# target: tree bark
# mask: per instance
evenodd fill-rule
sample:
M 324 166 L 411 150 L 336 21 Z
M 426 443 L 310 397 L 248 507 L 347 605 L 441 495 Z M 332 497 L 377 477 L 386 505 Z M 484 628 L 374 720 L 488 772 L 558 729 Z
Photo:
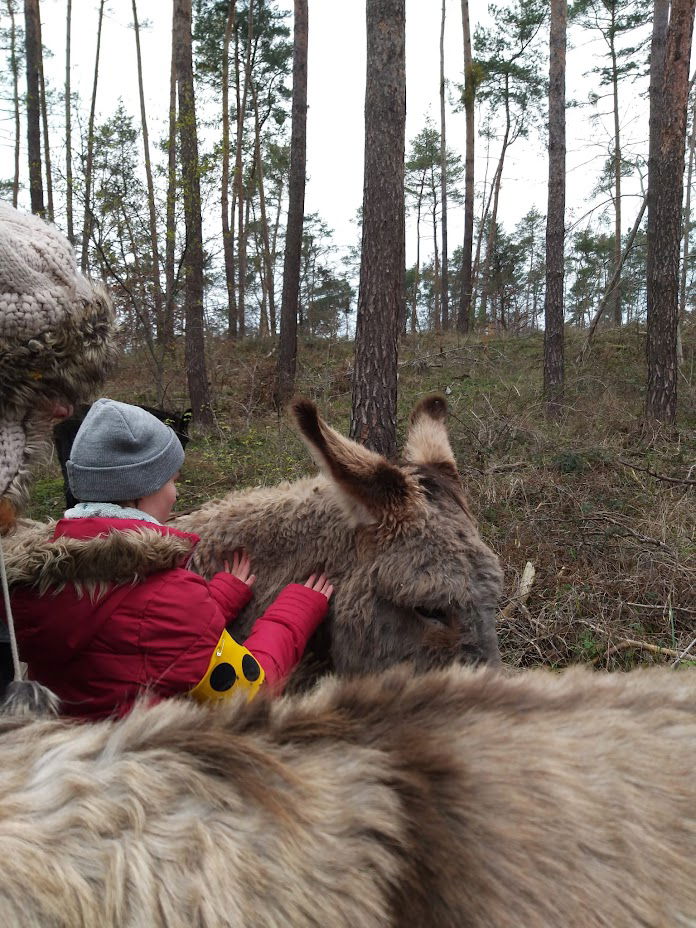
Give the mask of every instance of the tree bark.
M 227 336 L 234 338 L 237 334 L 237 312 L 234 255 L 234 235 L 230 225 L 229 196 L 230 138 L 229 113 L 229 50 L 232 32 L 235 26 L 236 12 L 236 0 L 229 0 L 228 10 L 223 43 L 222 66 L 222 160 L 221 197 L 222 231 L 225 275 L 228 298 L 228 325 Z
M 99 68 L 101 38 L 104 6 L 104 0 L 100 0 L 93 86 L 90 113 L 88 127 L 87 154 L 85 173 L 85 195 L 81 258 L 81 269 L 84 274 L 87 270 L 88 262 L 89 243 L 92 227 L 91 194 L 92 170 L 94 142 L 94 127 Z
M 420 227 L 425 173 L 421 174 L 421 181 L 416 203 L 416 241 L 417 245 L 415 269 L 413 288 L 411 318 L 411 334 L 416 334 L 418 327 L 418 302 L 420 283 L 420 260 L 421 242 Z
M 678 370 L 676 349 L 678 314 L 678 282 L 686 124 L 688 96 L 688 74 L 696 0 L 672 0 L 662 75 L 658 80 L 656 98 L 650 100 L 651 121 L 655 115 L 653 108 L 659 106 L 661 113 L 657 151 L 649 177 L 649 213 L 653 211 L 652 235 L 648 236 L 648 265 L 647 298 L 648 302 L 647 353 L 648 372 L 646 402 L 646 417 L 670 423 L 674 421 L 677 407 L 677 384 Z
M 185 360 L 189 392 L 194 419 L 200 426 L 207 427 L 214 425 L 205 358 L 203 295 L 203 253 L 200 184 L 192 56 L 192 17 L 191 0 L 174 0 L 175 18 L 176 60 L 181 166 L 186 232 L 185 270 L 186 326 Z
M 612 28 L 609 33 L 609 42 L 612 66 L 612 86 L 614 117 L 614 166 L 615 210 L 614 273 L 618 275 L 613 295 L 613 322 L 616 327 L 620 327 L 622 323 L 621 266 L 622 244 L 621 237 L 622 233 L 621 170 L 622 157 L 621 152 L 617 61 L 613 27 L 616 13 L 616 5 L 612 4 L 611 10 L 612 20 Z
M 677 336 L 677 362 L 680 367 L 683 362 L 683 352 L 681 336 L 681 327 L 684 320 L 686 309 L 686 293 L 687 275 L 690 244 L 691 192 L 695 151 L 696 147 L 696 99 L 692 105 L 691 116 L 691 130 L 689 136 L 688 147 L 689 155 L 688 160 L 686 190 L 686 200 L 683 218 L 683 249 L 680 282 L 679 313 Z M 691 79 L 688 92 L 691 97 L 696 76 L 695 74 Z
M 14 0 L 7 0 L 8 13 L 10 17 L 10 65 L 12 73 L 13 87 L 13 108 L 15 135 L 14 146 L 14 172 L 12 190 L 12 202 L 15 209 L 18 204 L 20 161 L 20 136 L 21 132 L 19 98 L 19 64 L 16 45 L 16 29 Z
M 434 164 L 430 165 L 430 186 L 432 201 L 432 212 L 431 216 L 433 231 L 433 272 L 434 276 L 433 285 L 433 306 L 432 329 L 439 334 L 444 328 L 442 314 L 441 291 L 441 275 L 440 258 L 437 237 L 437 185 L 435 181 Z
M 449 293 L 448 260 L 447 193 L 446 117 L 444 40 L 446 16 L 446 0 L 442 0 L 440 40 L 440 112 L 441 122 L 440 145 L 441 181 L 441 244 L 440 308 L 442 329 L 446 331 L 449 327 Z
M 254 25 L 254 0 L 249 0 L 247 35 L 247 47 L 244 68 L 244 89 L 240 93 L 239 54 L 238 32 L 236 38 L 236 55 L 237 123 L 236 154 L 234 187 L 237 204 L 237 233 L 238 245 L 237 252 L 238 274 L 237 289 L 238 335 L 244 338 L 246 327 L 245 297 L 247 262 L 245 212 L 245 196 L 242 159 L 244 126 L 251 73 L 251 60 Z
M 40 37 L 40 19 L 39 0 L 24 0 L 26 64 L 27 98 L 27 138 L 31 212 L 43 216 L 45 212 L 43 189 L 40 120 L 41 116 L 40 97 L 41 44 Z
M 65 79 L 65 121 L 66 143 L 66 209 L 68 238 L 73 246 L 75 243 L 73 202 L 72 144 L 71 93 L 71 36 L 72 14 L 72 0 L 67 0 L 66 21 L 66 56 Z
M 285 248 L 276 393 L 276 403 L 279 407 L 290 398 L 294 390 L 297 348 L 297 325 L 300 279 L 306 172 L 307 67 L 308 37 L 308 0 L 295 0 L 294 11 L 293 90 L 292 107 L 292 126 L 289 183 L 289 201 Z
M 38 23 L 39 35 L 39 73 L 41 114 L 44 144 L 43 148 L 44 152 L 46 186 L 47 206 L 47 217 L 50 222 L 54 222 L 54 209 L 52 173 L 47 108 L 45 81 L 43 62 L 43 49 L 40 18 Z
M 176 157 L 177 151 L 176 134 L 177 130 L 176 73 L 176 32 L 175 9 L 173 5 L 172 22 L 172 47 L 170 69 L 170 87 L 168 141 L 168 159 L 166 217 L 165 280 L 165 305 L 164 334 L 165 344 L 169 347 L 173 346 L 174 338 L 175 263 L 176 227 Z
M 546 239 L 546 279 L 544 365 L 544 391 L 547 415 L 552 418 L 558 417 L 562 407 L 564 387 L 564 276 L 566 128 L 565 123 L 565 80 L 567 13 L 567 0 L 551 0 L 549 106 L 549 173 Z
M 473 236 L 474 226 L 474 159 L 475 139 L 474 122 L 475 100 L 475 89 L 469 15 L 468 0 L 461 0 L 462 16 L 465 82 L 464 89 L 464 99 L 466 127 L 465 176 L 464 234 L 462 261 L 462 280 L 457 323 L 458 332 L 467 333 L 473 321 L 471 310 L 473 286 L 472 269 Z
M 404 171 L 406 92 L 405 69 L 405 0 L 366 0 L 367 54 L 365 116 L 365 154 L 362 247 L 352 398 L 351 437 L 388 456 L 394 455 L 396 444 L 397 359 L 399 326 L 404 312 L 405 231 L 404 226 Z
M 136 0 L 132 0 L 133 17 L 136 46 L 137 68 L 145 167 L 148 195 L 149 229 L 152 258 L 152 279 L 154 306 L 157 334 L 157 341 L 162 344 L 166 343 L 163 303 L 160 276 L 160 265 L 154 187 L 150 155 L 149 140 L 144 93 L 139 26 Z
M 269 226 L 266 207 L 264 172 L 261 143 L 261 124 L 259 115 L 258 98 L 256 87 L 253 79 L 250 75 L 252 98 L 254 109 L 255 141 L 256 183 L 259 196 L 262 247 L 261 276 L 262 288 L 268 308 L 268 317 L 270 324 L 266 333 L 275 335 L 275 318 L 276 314 L 274 293 L 273 272 L 271 257 Z

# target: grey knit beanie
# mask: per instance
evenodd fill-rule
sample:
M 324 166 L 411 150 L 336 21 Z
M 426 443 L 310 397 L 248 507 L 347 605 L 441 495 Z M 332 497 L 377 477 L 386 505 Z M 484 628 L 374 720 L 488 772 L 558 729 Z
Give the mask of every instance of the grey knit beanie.
M 114 356 L 113 336 L 114 313 L 110 297 L 101 283 L 90 280 L 78 272 L 72 247 L 58 229 L 36 216 L 22 212 L 0 201 L 0 533 L 12 522 L 13 514 L 20 510 L 27 497 L 31 467 L 38 452 L 50 447 L 50 406 L 54 402 L 75 403 L 90 398 L 104 380 Z
M 69 485 L 76 499 L 87 502 L 114 502 L 139 499 L 157 491 L 178 472 L 184 460 L 184 452 L 175 431 L 141 408 L 102 397 L 93 404 L 76 434 L 67 468 Z

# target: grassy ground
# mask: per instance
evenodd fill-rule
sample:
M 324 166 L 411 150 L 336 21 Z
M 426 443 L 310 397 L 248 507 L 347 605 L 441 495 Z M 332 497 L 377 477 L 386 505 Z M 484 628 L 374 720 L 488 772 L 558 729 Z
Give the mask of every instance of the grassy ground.
M 645 331 L 632 328 L 598 333 L 594 350 L 583 366 L 575 360 L 582 342 L 576 332 L 568 334 L 566 411 L 557 425 L 546 422 L 541 401 L 542 336 L 458 339 L 454 336 L 408 338 L 401 348 L 399 375 L 399 425 L 402 435 L 411 408 L 421 395 L 437 390 L 449 395 L 451 441 L 484 538 L 499 554 L 505 571 L 506 589 L 499 629 L 505 661 L 521 667 L 540 663 L 557 667 L 584 660 L 615 670 L 642 662 L 672 662 L 696 636 L 696 330 L 685 332 L 685 359 L 679 383 L 680 413 L 674 430 L 646 429 L 641 418 L 645 373 Z M 212 435 L 191 440 L 180 490 L 179 510 L 189 508 L 231 489 L 292 479 L 311 470 L 310 459 L 286 418 L 275 415 L 270 398 L 276 359 L 271 341 L 233 345 L 222 342 L 211 345 L 208 359 L 218 426 Z M 297 392 L 312 397 L 333 426 L 346 432 L 349 420 L 352 343 L 315 341 L 300 346 Z M 140 355 L 125 355 L 103 393 L 126 402 L 156 403 L 157 397 L 145 358 Z M 55 461 L 38 476 L 30 513 L 34 518 L 55 517 L 61 512 L 62 485 Z M 181 359 L 172 361 L 165 373 L 168 409 L 187 406 Z M 526 602 L 518 601 L 519 581 L 526 562 L 532 562 L 537 574 Z

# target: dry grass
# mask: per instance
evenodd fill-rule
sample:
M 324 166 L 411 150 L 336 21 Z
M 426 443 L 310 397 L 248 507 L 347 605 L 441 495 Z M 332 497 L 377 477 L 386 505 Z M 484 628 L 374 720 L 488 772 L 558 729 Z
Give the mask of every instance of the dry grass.
M 543 663 L 555 667 L 586 660 L 613 670 L 643 662 L 673 662 L 696 638 L 696 330 L 685 332 L 685 360 L 680 379 L 680 414 L 674 429 L 647 428 L 642 421 L 644 370 L 644 331 L 632 327 L 621 331 L 599 331 L 594 350 L 583 367 L 575 362 L 581 342 L 577 332 L 567 334 L 566 406 L 560 423 L 546 422 L 541 396 L 542 336 L 460 340 L 453 336 L 408 338 L 402 346 L 399 371 L 400 431 L 405 429 L 410 409 L 418 397 L 435 389 L 448 394 L 451 440 L 484 537 L 500 555 L 507 579 L 499 632 L 506 662 L 520 667 Z M 211 437 L 196 436 L 189 446 L 180 503 L 183 510 L 233 488 L 292 479 L 312 468 L 307 455 L 285 417 L 277 417 L 270 400 L 276 359 L 271 341 L 239 344 L 212 342 L 208 357 L 218 428 Z M 333 426 L 348 429 L 352 344 L 317 340 L 302 344 L 298 368 L 298 391 L 315 399 Z M 157 398 L 142 357 L 126 356 L 104 392 L 124 401 L 153 403 Z M 60 484 L 54 464 L 39 480 L 32 510 L 35 516 L 56 515 L 60 508 Z M 165 376 L 171 408 L 187 406 L 181 362 L 174 361 Z M 526 602 L 517 602 L 518 581 L 527 561 L 533 562 L 537 574 Z M 696 660 L 696 645 L 683 661 Z

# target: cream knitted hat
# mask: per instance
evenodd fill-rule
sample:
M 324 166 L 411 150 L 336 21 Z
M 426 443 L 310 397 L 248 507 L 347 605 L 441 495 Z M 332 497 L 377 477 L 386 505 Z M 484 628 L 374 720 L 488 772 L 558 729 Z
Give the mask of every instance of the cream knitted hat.
M 90 281 L 78 272 L 71 245 L 58 230 L 38 217 L 19 211 L 0 201 L 0 500 L 16 511 L 23 504 L 27 491 L 30 466 L 37 451 L 49 442 L 50 403 L 58 401 L 74 403 L 92 396 L 103 380 L 113 356 L 112 336 L 114 313 L 110 298 L 103 285 Z

